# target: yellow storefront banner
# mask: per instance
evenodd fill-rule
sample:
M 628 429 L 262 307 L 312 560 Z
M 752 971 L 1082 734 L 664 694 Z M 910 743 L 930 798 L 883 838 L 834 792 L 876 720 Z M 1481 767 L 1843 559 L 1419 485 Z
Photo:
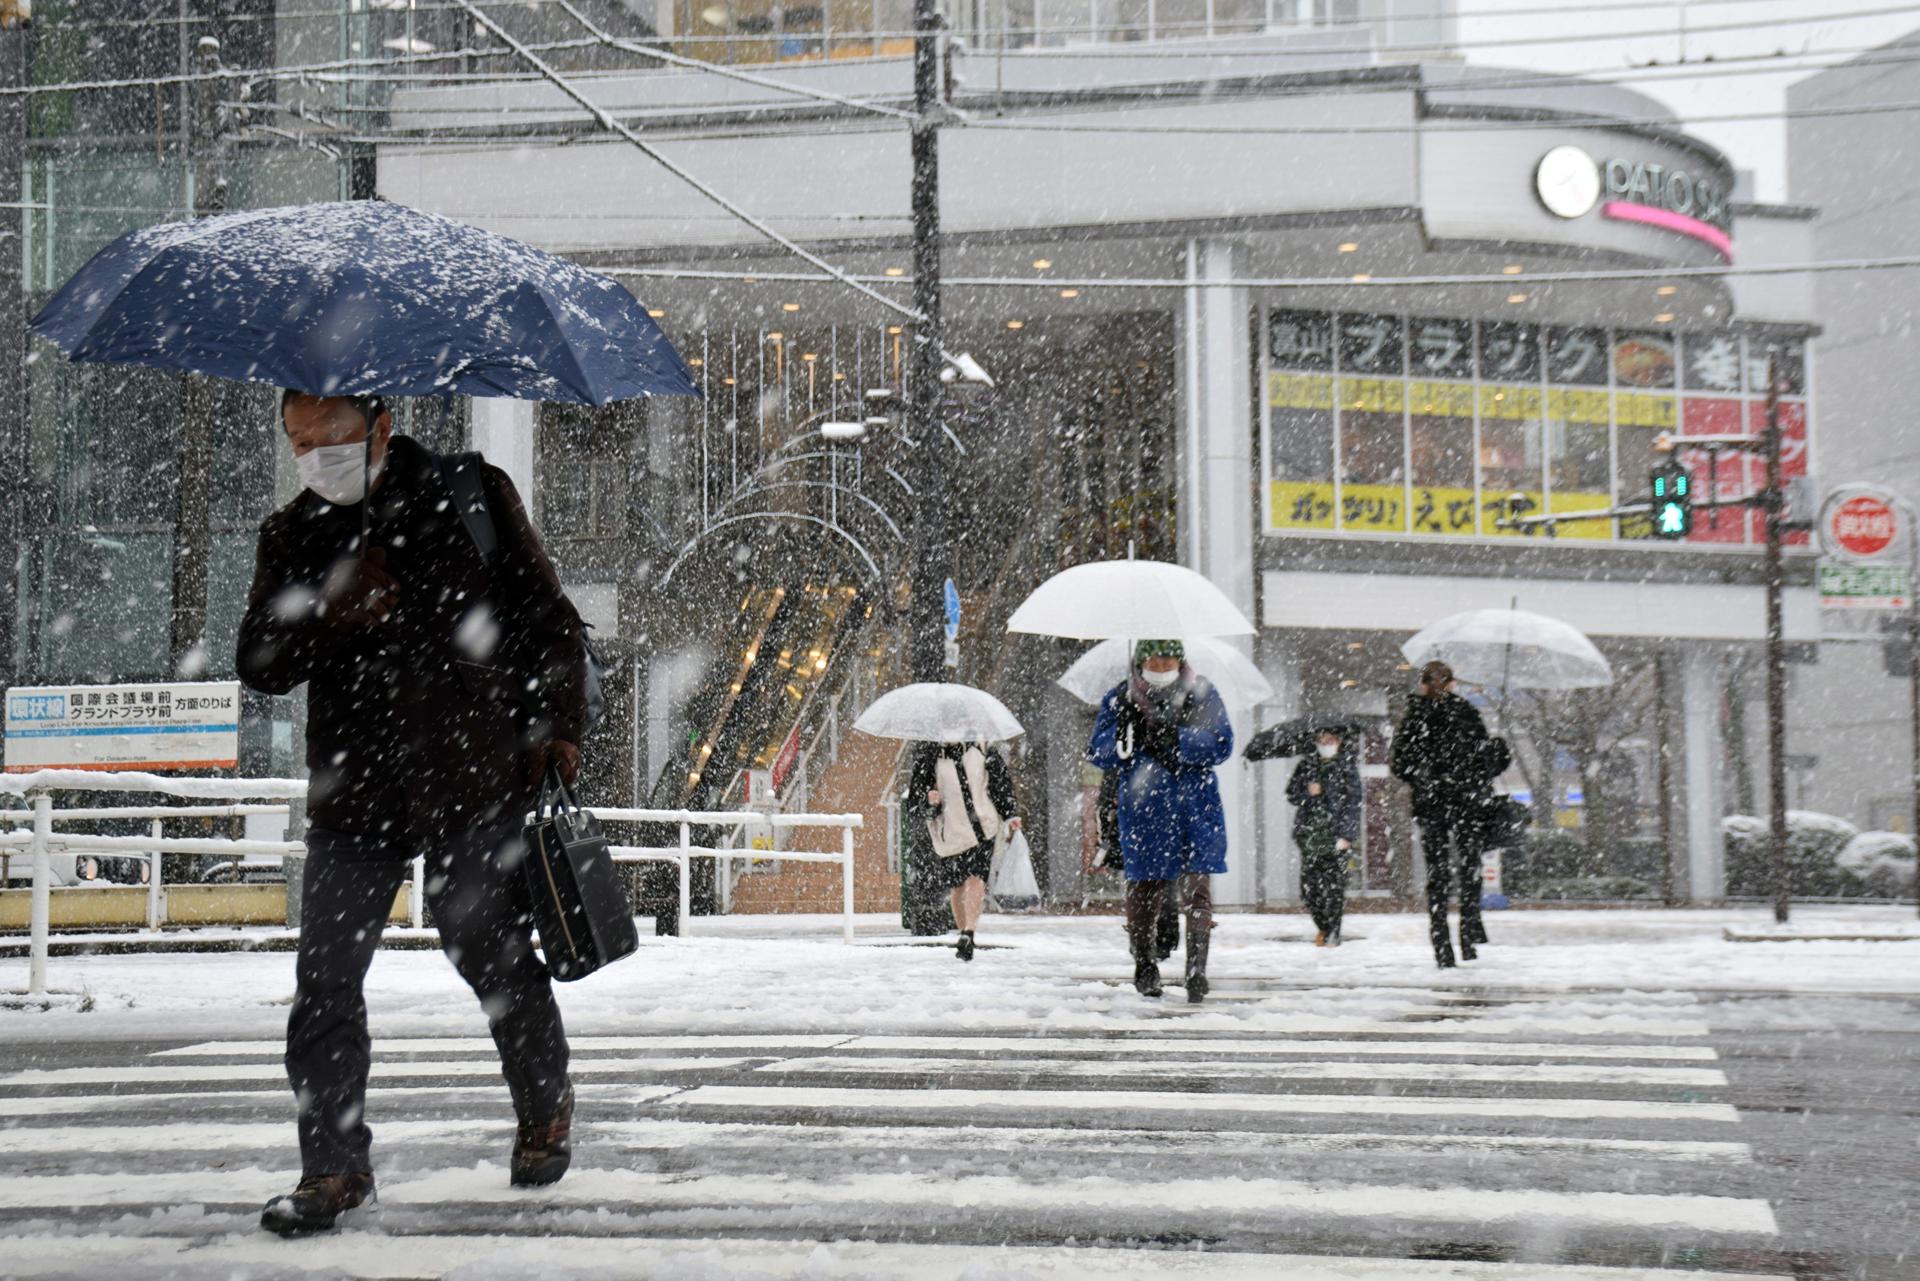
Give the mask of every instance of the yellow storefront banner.
M 1400 486 L 1351 484 L 1342 487 L 1337 498 L 1332 481 L 1304 482 L 1275 481 L 1270 484 L 1270 530 L 1309 530 L 1466 536 L 1525 536 L 1516 531 L 1499 529 L 1494 522 L 1508 514 L 1506 495 L 1492 495 L 1477 504 L 1471 488 L 1414 486 L 1410 494 Z M 1577 491 L 1553 494 L 1549 511 L 1559 514 L 1605 509 L 1611 503 L 1609 494 Z M 1537 530 L 1535 537 L 1609 540 L 1613 537 L 1612 520 L 1592 520 L 1564 523 L 1552 536 Z M 1523 514 L 1542 512 L 1543 495 L 1534 491 L 1523 496 L 1531 504 Z
M 1518 384 L 1486 384 L 1341 377 L 1337 383 L 1333 375 L 1271 373 L 1268 382 L 1268 404 L 1281 409 L 1332 409 L 1336 402 L 1345 410 L 1393 413 L 1406 409 L 1423 416 L 1473 418 L 1476 405 L 1483 420 L 1521 421 L 1541 418 L 1561 422 L 1599 425 L 1609 423 L 1610 409 L 1620 425 L 1672 429 L 1677 421 L 1677 401 L 1671 396 L 1577 388 L 1548 388 Z

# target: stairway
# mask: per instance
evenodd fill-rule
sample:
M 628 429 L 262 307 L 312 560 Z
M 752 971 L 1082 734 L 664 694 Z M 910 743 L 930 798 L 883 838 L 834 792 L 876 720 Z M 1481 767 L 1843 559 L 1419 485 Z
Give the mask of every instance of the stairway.
M 887 808 L 903 744 L 855 732 L 842 740 L 838 758 L 826 768 L 812 789 L 807 809 L 815 813 L 860 813 L 867 824 L 855 832 L 855 911 L 896 913 L 901 898 L 898 871 L 889 871 Z M 742 875 L 732 889 L 732 913 L 837 913 L 841 906 L 841 870 L 835 864 L 775 863 L 771 869 Z M 780 833 L 787 849 L 835 852 L 842 835 L 838 829 L 795 829 Z

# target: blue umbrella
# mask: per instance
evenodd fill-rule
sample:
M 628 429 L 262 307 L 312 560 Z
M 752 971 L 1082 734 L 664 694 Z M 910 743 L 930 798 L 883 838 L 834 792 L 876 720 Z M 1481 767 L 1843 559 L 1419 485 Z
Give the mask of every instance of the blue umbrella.
M 685 365 L 638 301 L 618 282 L 554 255 L 455 221 L 385 201 L 354 201 L 241 212 L 133 231 L 96 254 L 30 323 L 75 361 L 142 365 L 272 384 L 318 395 L 469 395 L 598 404 L 647 395 L 700 395 Z

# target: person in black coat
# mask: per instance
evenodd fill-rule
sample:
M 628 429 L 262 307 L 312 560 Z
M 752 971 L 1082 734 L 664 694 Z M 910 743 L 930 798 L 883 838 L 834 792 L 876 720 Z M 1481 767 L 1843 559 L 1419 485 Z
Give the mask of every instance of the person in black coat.
M 260 527 L 255 575 L 237 638 L 236 671 L 248 688 L 277 696 L 307 686 L 308 817 L 301 922 L 285 1062 L 296 1098 L 303 1176 L 295 1191 L 268 1203 L 262 1225 L 286 1236 L 321 1230 L 374 1195 L 365 1099 L 371 1055 L 363 982 L 397 893 L 416 854 L 426 859 L 426 893 L 445 951 L 485 1008 L 519 1123 L 509 1176 L 516 1185 L 551 1183 L 568 1167 L 573 1098 L 561 1015 L 520 899 L 524 818 L 548 769 L 575 778 L 586 711 L 583 629 L 507 476 L 474 460 L 499 547 L 484 561 L 433 454 L 392 430 L 391 416 L 378 400 L 288 394 L 282 399 L 282 424 L 304 489 Z
M 1315 946 L 1336 946 L 1340 944 L 1349 853 L 1361 835 L 1362 789 L 1356 753 L 1344 749 L 1340 730 L 1329 727 L 1318 730 L 1315 754 L 1303 758 L 1288 780 L 1287 799 L 1294 808 L 1293 834 L 1301 854 L 1302 896 L 1317 929 Z
M 1423 668 L 1420 686 L 1395 734 L 1390 759 L 1391 773 L 1408 785 L 1426 859 L 1430 934 L 1438 966 L 1454 968 L 1455 954 L 1448 935 L 1448 901 L 1452 880 L 1458 876 L 1460 901 L 1460 959 L 1474 960 L 1476 944 L 1486 942 L 1479 904 L 1484 817 L 1492 799 L 1492 781 L 1499 771 L 1491 768 L 1505 745 L 1489 735 L 1477 710 L 1456 692 L 1453 672 L 1445 662 L 1430 662 Z

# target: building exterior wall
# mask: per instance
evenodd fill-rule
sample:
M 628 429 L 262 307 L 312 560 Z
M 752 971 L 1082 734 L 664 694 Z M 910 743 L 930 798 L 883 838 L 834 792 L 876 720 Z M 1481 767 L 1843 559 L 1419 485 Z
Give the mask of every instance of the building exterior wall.
M 1802 81 L 1789 89 L 1789 198 L 1819 208 L 1805 259 L 1829 262 L 1920 255 L 1920 143 L 1904 113 L 1872 110 L 1882 104 L 1911 102 L 1920 92 L 1920 72 L 1913 61 L 1914 36 Z M 1818 371 L 1822 412 L 1818 473 L 1823 488 L 1864 481 L 1888 487 L 1910 504 L 1920 502 L 1920 451 L 1912 407 L 1920 398 L 1920 370 L 1911 357 L 1914 316 L 1920 305 L 1920 277 L 1910 270 L 1822 273 L 1809 282 L 1824 332 Z M 1799 670 L 1801 690 L 1789 728 L 1789 753 L 1809 767 L 1798 772 L 1793 804 L 1838 815 L 1865 828 L 1911 829 L 1911 730 L 1906 672 L 1898 665 L 1890 672 L 1880 644 L 1823 645 L 1818 666 Z

